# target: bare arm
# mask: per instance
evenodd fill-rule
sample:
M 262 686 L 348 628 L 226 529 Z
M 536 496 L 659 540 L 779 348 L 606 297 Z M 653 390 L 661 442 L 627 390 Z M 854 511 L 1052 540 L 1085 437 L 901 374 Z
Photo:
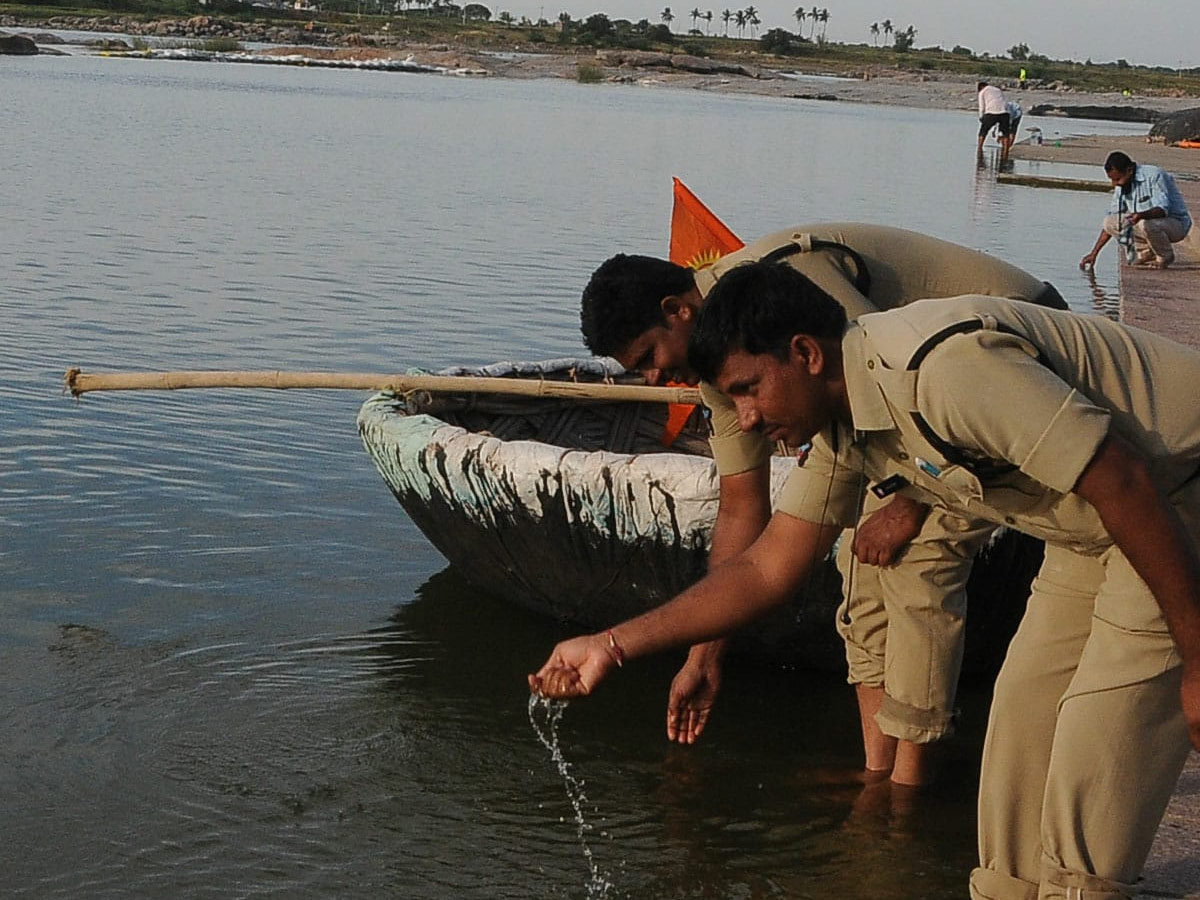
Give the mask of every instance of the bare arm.
M 720 478 L 720 498 L 709 559 L 710 572 L 746 549 L 762 534 L 770 518 L 770 463 L 749 471 L 725 476 Z M 666 726 L 668 740 L 690 745 L 698 739 L 706 726 L 721 686 L 722 662 L 727 642 L 723 637 L 691 647 L 686 661 L 672 681 L 669 693 Z
M 1093 268 L 1100 252 L 1109 241 L 1111 237 L 1107 231 L 1101 230 L 1099 235 L 1091 251 L 1080 260 L 1079 268 L 1085 271 Z
M 768 464 L 750 471 L 721 477 L 718 512 L 714 528 L 709 564 L 710 571 L 744 551 L 763 533 L 770 519 L 770 469 Z
M 1159 206 L 1155 206 L 1143 211 L 1132 213 L 1127 220 L 1129 224 L 1135 224 L 1140 221 L 1147 219 L 1164 218 L 1167 216 L 1166 210 Z
M 1110 535 L 1157 600 L 1183 661 L 1182 703 L 1193 745 L 1200 749 L 1200 557 L 1180 518 L 1151 477 L 1144 457 L 1121 437 L 1110 433 L 1078 480 L 1074 490 L 1095 508 Z
M 587 695 L 620 660 L 647 655 L 675 646 L 708 641 L 725 635 L 786 601 L 813 568 L 824 559 L 841 529 L 837 526 L 823 526 L 783 514 L 774 514 L 763 534 L 749 549 L 712 570 L 705 578 L 664 605 L 617 626 L 609 632 L 576 638 L 559 644 L 538 672 L 529 676 L 530 689 L 546 696 L 567 697 Z

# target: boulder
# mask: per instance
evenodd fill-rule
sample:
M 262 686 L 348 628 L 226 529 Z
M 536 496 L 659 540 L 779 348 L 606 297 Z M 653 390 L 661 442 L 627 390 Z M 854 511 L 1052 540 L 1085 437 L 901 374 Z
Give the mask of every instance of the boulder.
M 37 55 L 39 51 L 35 42 L 29 37 L 21 35 L 0 34 L 0 55 Z
M 1162 141 L 1168 145 L 1176 144 L 1182 141 L 1195 141 L 1200 140 L 1200 106 L 1162 115 L 1151 128 L 1148 136 L 1151 141 Z
M 1136 122 L 1155 122 L 1160 115 L 1156 110 L 1131 106 L 1103 106 L 1087 105 L 1063 106 L 1048 104 L 1038 104 L 1028 111 L 1029 116 L 1054 116 L 1070 118 L 1083 118 L 1113 121 Z

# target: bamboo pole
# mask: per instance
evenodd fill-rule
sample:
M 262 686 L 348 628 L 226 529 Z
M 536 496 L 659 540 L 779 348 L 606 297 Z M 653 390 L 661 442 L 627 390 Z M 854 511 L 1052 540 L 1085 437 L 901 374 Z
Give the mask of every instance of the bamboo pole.
M 629 401 L 692 404 L 701 402 L 697 388 L 558 381 L 529 378 L 316 372 L 270 371 L 193 371 L 101 373 L 90 374 L 71 367 L 64 376 L 65 388 L 75 397 L 94 391 L 147 390 L 173 390 L 203 388 L 340 389 L 406 393 L 414 391 L 468 393 L 539 397 L 606 402 Z

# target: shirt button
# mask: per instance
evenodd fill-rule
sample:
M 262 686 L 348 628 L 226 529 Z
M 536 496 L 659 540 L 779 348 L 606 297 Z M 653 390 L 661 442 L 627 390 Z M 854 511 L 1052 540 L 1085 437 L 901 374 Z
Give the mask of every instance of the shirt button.
M 875 365 L 874 360 L 867 360 L 866 365 L 868 369 L 874 369 Z
M 898 458 L 903 461 L 908 460 L 909 457 L 907 453 L 900 450 L 897 454 Z

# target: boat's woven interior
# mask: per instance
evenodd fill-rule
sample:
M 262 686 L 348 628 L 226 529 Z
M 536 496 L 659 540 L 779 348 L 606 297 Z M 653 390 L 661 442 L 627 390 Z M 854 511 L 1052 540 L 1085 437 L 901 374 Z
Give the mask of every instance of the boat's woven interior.
M 669 448 L 662 442 L 669 406 L 659 403 L 592 403 L 570 400 L 479 395 L 439 395 L 417 394 L 406 397 L 406 407 L 409 413 L 427 413 L 471 431 L 487 433 L 504 440 L 532 440 L 585 451 L 606 450 L 618 453 L 678 452 L 693 455 L 710 456 L 707 427 L 699 407 L 693 410 L 683 430 Z

